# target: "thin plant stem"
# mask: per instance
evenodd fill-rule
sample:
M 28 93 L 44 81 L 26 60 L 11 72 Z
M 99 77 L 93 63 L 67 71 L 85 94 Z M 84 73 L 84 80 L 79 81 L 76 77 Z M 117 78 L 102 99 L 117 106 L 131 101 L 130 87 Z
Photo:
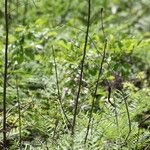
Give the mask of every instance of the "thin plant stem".
M 115 108 L 117 106 L 112 102 L 111 102 L 110 98 L 111 100 L 112 89 L 110 85 L 109 84 L 108 82 L 108 101 L 111 105 L 111 106 Z
M 100 12 L 101 16 L 100 19 L 101 17 L 101 27 L 103 34 L 104 38 L 106 38 L 104 26 L 103 15 L 103 8 L 101 8 L 101 14 Z
M 9 22 L 8 13 L 8 0 L 5 0 L 5 33 L 6 31 L 5 35 L 6 33 L 5 38 L 5 55 L 4 64 L 5 62 L 4 67 L 4 75 L 3 90 L 3 150 L 5 150 L 7 146 L 7 142 L 6 131 L 7 133 L 6 128 L 6 111 L 7 95 L 7 78 L 8 62 L 8 46 L 9 42 L 8 44 L 9 29 L 9 24 L 8 20 Z
M 73 116 L 72 128 L 71 135 L 74 135 L 74 131 L 76 123 L 77 112 L 78 106 L 80 95 L 82 83 L 83 76 L 84 64 L 86 56 L 87 46 L 88 42 L 89 30 L 90 24 L 91 8 L 91 0 L 88 0 L 88 11 L 87 24 L 87 28 L 85 38 L 84 48 L 83 51 L 83 55 L 81 63 L 80 75 L 79 80 L 79 84 L 77 94 L 75 101 L 75 106 Z
M 95 100 L 98 88 L 100 77 L 102 73 L 103 65 L 106 53 L 107 41 L 104 46 L 104 51 L 102 60 L 100 66 L 98 76 L 96 83 L 95 89 L 92 101 L 92 105 L 90 111 L 89 117 L 88 124 L 86 132 L 86 134 L 84 142 L 86 145 L 87 138 L 89 133 L 90 125 L 93 113 L 94 103 L 95 105 Z
M 19 91 L 18 82 L 18 78 L 16 75 L 16 89 L 17 95 L 18 109 L 18 114 L 19 128 L 19 146 L 20 150 L 22 150 L 22 129 L 21 116 L 21 109 L 20 98 Z
M 95 102 L 95 100 L 99 84 L 100 77 L 102 74 L 103 66 L 103 62 L 104 64 L 106 54 L 107 42 L 105 35 L 104 27 L 103 23 L 103 19 L 102 15 L 103 11 L 103 7 L 101 10 L 101 17 L 102 29 L 103 35 L 105 39 L 104 47 L 103 50 L 103 54 L 101 63 L 99 69 L 99 71 L 96 83 L 93 97 L 92 101 L 92 105 L 90 110 L 88 123 L 85 137 L 84 142 L 84 144 L 86 144 L 90 128 L 90 126 L 93 114 L 93 110 Z
M 118 143 L 118 142 L 121 143 L 120 134 L 119 124 L 118 115 L 116 101 L 115 97 L 114 99 L 114 103 L 115 107 L 114 106 L 115 116 L 116 127 L 117 133 L 119 138 L 117 142 Z M 119 144 L 116 145 L 118 145 L 118 150 L 119 150 Z
M 52 46 L 53 57 L 54 61 L 55 73 L 56 82 L 57 92 L 59 102 L 62 112 L 64 116 L 67 121 L 67 122 L 71 127 L 71 122 L 69 120 L 68 116 L 67 116 L 63 106 L 61 97 L 59 84 L 58 75 L 57 66 L 55 54 L 54 48 Z
M 130 135 L 132 130 L 131 129 L 131 122 L 129 110 L 127 99 L 127 95 L 126 97 L 125 93 L 122 92 L 123 98 L 125 105 L 126 110 L 128 119 L 128 122 L 129 130 L 124 142 L 125 143 L 126 143 Z

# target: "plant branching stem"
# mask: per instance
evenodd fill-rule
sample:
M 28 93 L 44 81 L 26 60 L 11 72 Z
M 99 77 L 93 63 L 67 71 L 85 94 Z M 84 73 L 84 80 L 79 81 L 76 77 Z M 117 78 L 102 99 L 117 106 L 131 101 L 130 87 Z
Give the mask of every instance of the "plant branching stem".
M 83 76 L 84 64 L 86 56 L 86 53 L 88 41 L 89 30 L 90 24 L 91 8 L 91 0 L 88 0 L 88 11 L 87 24 L 87 28 L 85 38 L 84 48 L 83 51 L 83 55 L 81 63 L 80 75 L 79 80 L 79 84 L 77 94 L 75 101 L 75 106 L 73 115 L 72 130 L 71 134 L 74 135 L 74 131 L 76 123 L 77 112 L 79 99 L 81 90 Z
M 5 150 L 7 146 L 6 131 L 6 101 L 7 97 L 6 99 L 7 93 L 7 78 L 8 62 L 8 42 L 9 28 L 9 24 L 8 20 L 9 22 L 8 15 L 8 0 L 5 0 L 5 30 L 6 34 L 5 39 L 5 55 L 4 64 L 5 62 L 4 67 L 4 75 L 3 90 L 3 149 Z
M 85 145 L 86 143 L 89 132 L 90 128 L 90 126 L 92 118 L 94 105 L 97 92 L 100 78 L 102 74 L 103 66 L 103 62 L 104 64 L 106 54 L 107 42 L 105 35 L 104 27 L 103 23 L 103 19 L 102 15 L 103 11 L 103 7 L 101 10 L 101 17 L 102 29 L 103 35 L 105 39 L 104 47 L 103 50 L 103 54 L 101 63 L 99 69 L 98 77 L 96 83 L 93 97 L 92 101 L 92 105 L 90 110 L 88 123 L 85 137 L 84 142 Z

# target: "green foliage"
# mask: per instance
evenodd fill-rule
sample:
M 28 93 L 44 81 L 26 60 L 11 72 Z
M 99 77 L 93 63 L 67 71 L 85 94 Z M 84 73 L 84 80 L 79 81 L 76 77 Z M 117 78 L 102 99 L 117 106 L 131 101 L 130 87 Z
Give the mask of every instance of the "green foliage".
M 150 46 L 150 33 L 149 22 L 150 4 L 149 0 L 96 0 L 92 1 L 92 5 L 90 31 L 86 57 L 84 67 L 84 71 L 76 125 L 74 139 L 70 134 L 71 128 L 66 120 L 59 101 L 59 96 L 55 68 L 57 66 L 58 81 L 60 94 L 64 109 L 71 123 L 72 122 L 74 107 L 74 101 L 76 97 L 79 80 L 81 61 L 83 52 L 85 31 L 87 14 L 87 1 L 69 0 L 70 1 L 61 0 L 53 1 L 55 0 L 35 1 L 27 1 L 23 0 L 18 7 L 16 1 L 10 1 L 10 20 L 8 66 L 7 101 L 7 123 L 8 129 L 7 134 L 9 150 L 16 150 L 19 146 L 18 98 L 19 98 L 21 107 L 21 132 L 22 148 L 25 150 L 33 149 L 34 150 L 48 149 L 64 150 L 71 149 L 72 145 L 74 150 L 91 150 L 141 150 L 150 148 L 150 103 L 149 99 L 150 95 L 150 54 L 149 50 Z M 103 65 L 103 72 L 101 77 L 96 95 L 92 119 L 87 143 L 83 144 L 87 128 L 88 120 L 94 94 L 95 86 L 101 61 L 105 39 L 101 29 L 102 25 L 100 12 L 102 7 L 104 8 L 103 18 L 105 31 L 108 42 L 105 61 Z M 4 29 L 4 20 L 0 20 L 0 60 L 0 98 L 0 128 L 2 128 L 2 107 L 4 55 L 5 34 Z M 108 86 L 111 86 L 112 90 L 110 101 L 114 103 L 115 107 L 112 106 L 108 99 Z M 125 104 L 125 99 L 127 101 L 131 122 L 131 133 L 130 131 L 129 120 Z M 0 3 L 0 18 L 3 18 L 3 3 Z M 53 53 L 52 48 L 55 52 L 55 62 Z M 19 95 L 17 95 L 17 87 L 18 85 Z M 2 134 L 0 134 L 0 139 L 2 142 Z M 129 132 L 129 137 L 126 138 Z

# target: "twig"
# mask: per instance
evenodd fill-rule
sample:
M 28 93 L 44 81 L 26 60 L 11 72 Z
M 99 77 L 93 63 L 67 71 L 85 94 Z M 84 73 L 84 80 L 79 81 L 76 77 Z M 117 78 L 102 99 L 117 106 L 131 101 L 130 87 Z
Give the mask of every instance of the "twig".
M 95 87 L 94 95 L 92 101 L 92 105 L 90 111 L 89 118 L 88 122 L 87 129 L 84 141 L 84 144 L 86 144 L 87 138 L 89 133 L 90 125 L 92 117 L 94 105 L 96 96 L 99 83 L 100 77 L 102 73 L 104 60 L 105 60 L 106 50 L 107 46 L 107 42 L 106 38 L 105 38 L 105 42 L 103 51 L 103 55 L 99 70 L 98 76 Z M 103 9 L 101 9 L 101 18 L 102 26 L 102 30 L 104 37 L 106 36 L 105 35 L 103 23 L 102 12 L 103 14 Z
M 75 100 L 75 107 L 73 115 L 73 117 L 72 130 L 71 134 L 74 135 L 74 131 L 76 123 L 76 119 L 78 106 L 79 99 L 81 90 L 82 82 L 83 75 L 84 65 L 86 54 L 88 39 L 89 32 L 90 22 L 91 8 L 91 0 L 88 0 L 88 13 L 87 24 L 87 28 L 85 38 L 84 48 L 83 51 L 83 57 L 81 63 L 81 67 L 79 80 L 79 84 L 78 89 L 77 96 Z
M 6 34 L 5 39 L 5 58 L 4 62 L 5 60 L 4 64 L 5 62 L 4 69 L 4 76 L 3 91 L 3 149 L 5 150 L 7 146 L 7 142 L 6 131 L 6 105 L 7 97 L 6 99 L 7 93 L 7 78 L 8 62 L 8 39 L 9 31 L 9 27 L 8 20 L 9 22 L 8 15 L 8 2 L 9 1 L 5 0 L 5 30 Z

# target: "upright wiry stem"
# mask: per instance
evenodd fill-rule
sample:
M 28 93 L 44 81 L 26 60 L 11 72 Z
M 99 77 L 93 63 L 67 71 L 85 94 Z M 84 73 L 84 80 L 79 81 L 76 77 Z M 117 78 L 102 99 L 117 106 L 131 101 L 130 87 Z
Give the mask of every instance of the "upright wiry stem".
M 75 100 L 75 107 L 73 115 L 73 117 L 72 130 L 71 134 L 74 135 L 74 131 L 76 123 L 76 119 L 78 106 L 79 99 L 81 90 L 82 82 L 83 75 L 84 65 L 86 54 L 88 39 L 89 32 L 90 22 L 91 8 L 91 0 L 88 0 L 88 13 L 87 24 L 87 28 L 85 38 L 84 48 L 83 51 L 83 55 L 81 63 L 80 75 L 79 80 L 79 84 L 78 89 L 77 96 Z
M 6 99 L 7 93 L 7 78 L 8 62 L 8 36 L 9 30 L 8 15 L 8 2 L 9 1 L 5 0 L 5 30 L 6 34 L 5 39 L 5 55 L 4 64 L 5 62 L 4 67 L 4 75 L 3 90 L 3 149 L 5 150 L 7 146 L 6 131 L 6 101 L 7 97 Z
M 22 131 L 21 133 L 22 128 L 21 117 L 21 109 L 20 98 L 19 91 L 18 82 L 18 78 L 16 75 L 16 89 L 17 95 L 18 109 L 18 113 L 19 127 L 19 146 L 20 150 L 22 149 Z
M 105 37 L 105 35 L 103 23 L 103 16 L 102 18 L 103 9 L 101 9 L 101 15 L 102 29 L 103 35 L 105 39 L 105 43 L 104 46 L 102 59 L 99 70 L 98 76 L 95 87 L 94 95 L 92 101 L 92 105 L 90 111 L 88 123 L 85 137 L 84 142 L 86 144 L 87 139 L 89 132 L 91 122 L 92 118 L 93 110 L 96 96 L 98 88 L 100 78 L 101 74 L 102 76 L 103 64 L 105 60 L 106 51 L 107 45 L 107 41 Z
M 70 126 L 71 126 L 71 122 L 69 121 L 68 116 L 67 116 L 63 106 L 60 92 L 59 82 L 58 78 L 57 65 L 55 58 L 55 52 L 52 46 L 53 56 L 54 61 L 55 73 L 56 82 L 57 92 L 58 98 L 61 109 L 64 116 L 67 121 L 67 122 L 69 125 Z
M 94 105 L 95 104 L 95 100 L 97 93 L 99 83 L 100 77 L 102 73 L 103 65 L 105 58 L 106 53 L 107 41 L 104 46 L 103 58 L 102 59 L 100 66 L 98 77 L 96 83 L 94 94 L 92 101 L 92 105 L 90 111 L 88 124 L 86 134 L 84 143 L 86 144 L 87 139 L 90 127 L 90 125 L 92 117 Z
M 132 130 L 131 125 L 131 121 L 130 114 L 128 106 L 127 97 L 123 91 L 122 90 L 122 94 L 125 105 L 128 119 L 129 130 L 127 135 L 125 139 L 125 143 L 126 143 L 130 135 Z

